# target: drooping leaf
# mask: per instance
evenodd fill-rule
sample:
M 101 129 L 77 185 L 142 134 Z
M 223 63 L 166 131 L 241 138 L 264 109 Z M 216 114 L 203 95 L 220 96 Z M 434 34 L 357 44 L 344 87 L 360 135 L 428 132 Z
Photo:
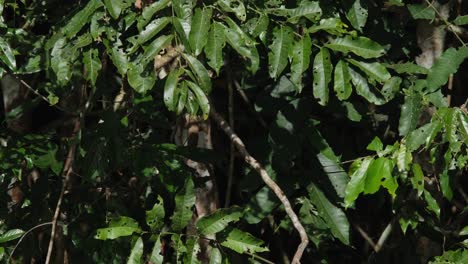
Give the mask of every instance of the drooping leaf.
M 237 0 L 217 0 L 217 4 L 221 9 L 222 10 L 229 13 L 234 13 L 239 20 L 243 22 L 246 20 L 246 10 L 243 1 Z
M 408 147 L 408 150 L 412 152 L 413 151 L 417 150 L 420 146 L 426 143 L 430 143 L 432 140 L 431 141 L 431 136 L 435 133 L 437 133 L 441 128 L 441 126 L 436 122 L 431 122 L 415 130 L 413 130 L 407 135 L 406 139 L 406 143 Z
M 385 157 L 381 157 L 373 161 L 369 167 L 367 171 L 364 194 L 372 194 L 378 191 L 381 186 L 385 187 L 392 196 L 395 196 L 396 188 L 397 190 L 398 185 L 396 181 L 392 176 L 393 162 Z
M 209 94 L 211 91 L 211 79 L 208 74 L 207 70 L 199 60 L 187 54 L 182 54 L 182 55 L 186 60 L 187 61 L 190 68 L 195 76 L 197 82 L 203 90 L 205 94 Z
M 395 94 L 400 90 L 400 86 L 402 82 L 402 80 L 401 78 L 397 76 L 393 76 L 393 77 L 386 81 L 381 91 L 386 101 L 388 101 L 394 98 Z
M 440 57 L 436 59 L 427 77 L 428 88 L 430 92 L 434 92 L 438 88 L 446 84 L 449 78 L 450 74 L 456 73 L 460 65 L 468 56 L 468 47 L 460 47 L 460 49 L 450 48 L 444 51 Z
M 315 98 L 319 99 L 319 104 L 324 105 L 328 104 L 329 94 L 329 90 L 328 85 L 331 80 L 331 76 L 333 68 L 331 62 L 329 50 L 325 48 L 321 48 L 318 54 L 315 56 L 313 68 L 313 94 Z
M 450 201 L 452 200 L 453 196 L 453 191 L 451 185 L 451 180 L 447 170 L 446 170 L 442 172 L 439 177 L 440 185 L 442 192 L 443 196 L 449 200 Z
M 186 81 L 191 90 L 195 95 L 198 101 L 198 104 L 203 114 L 203 118 L 206 120 L 208 118 L 210 111 L 210 104 L 207 96 L 201 88 L 196 84 L 192 82 L 188 81 Z
M 65 84 L 69 82 L 72 74 L 71 63 L 70 61 L 72 54 L 68 53 L 71 51 L 66 47 L 66 38 L 62 38 L 56 41 L 51 52 L 51 67 L 55 73 L 58 83 Z
M 348 207 L 353 204 L 353 202 L 358 198 L 359 194 L 363 192 L 365 188 L 366 177 L 367 171 L 369 167 L 373 161 L 373 159 L 368 157 L 363 160 L 364 161 L 359 161 L 359 169 L 355 170 L 351 177 L 351 179 L 349 183 L 346 188 L 345 202 L 345 206 Z
M 427 207 L 428 210 L 436 214 L 437 217 L 440 218 L 440 208 L 437 202 L 434 197 L 433 197 L 429 191 L 425 190 L 424 193 L 424 200 L 426 201 Z
M 315 25 L 311 26 L 308 30 L 309 33 L 314 33 L 322 30 L 332 35 L 341 36 L 347 32 L 346 27 L 347 29 L 347 25 L 341 21 L 341 19 L 334 17 L 330 18 L 321 19 L 319 25 Z
M 101 62 L 99 58 L 97 49 L 91 49 L 83 53 L 83 61 L 85 69 L 85 76 L 86 80 L 90 81 L 93 86 L 95 85 L 97 78 L 98 74 L 102 67 Z
M 221 241 L 221 245 L 228 248 L 233 250 L 241 254 L 248 252 L 253 254 L 253 253 L 269 251 L 268 248 L 262 246 L 263 242 L 249 233 L 242 231 L 238 229 L 232 229 Z
M 268 60 L 270 77 L 276 79 L 282 72 L 286 66 L 288 62 L 288 55 L 291 48 L 292 43 L 293 39 L 292 37 L 292 33 L 289 27 L 280 26 L 275 29 L 273 33 L 273 41 L 269 47 Z
M 325 46 L 333 50 L 338 51 L 345 53 L 351 52 L 363 58 L 376 58 L 380 57 L 385 54 L 385 51 L 381 45 L 365 37 L 358 37 L 354 38 L 350 36 L 344 36 L 346 37 L 333 39 L 330 43 Z
M 225 46 L 226 38 L 224 34 L 224 26 L 218 22 L 214 22 L 211 24 L 211 28 L 208 35 L 207 43 L 205 47 L 205 53 L 208 60 L 207 64 L 215 70 L 217 75 L 219 75 L 219 69 L 223 66 L 224 62 L 222 50 Z
M 123 9 L 127 8 L 131 3 L 130 1 L 114 0 L 105 0 L 103 1 L 106 8 L 113 19 L 118 19 Z
M 141 231 L 140 227 L 139 227 L 137 222 L 133 219 L 129 217 L 122 216 L 111 220 L 108 226 L 110 227 L 97 229 L 96 234 L 94 238 L 101 240 L 115 239 L 124 236 L 129 236 L 135 233 L 140 233 Z
M 207 43 L 207 37 L 210 26 L 210 21 L 212 14 L 212 8 L 202 8 L 204 9 L 197 8 L 193 17 L 191 26 L 191 30 L 189 36 L 189 42 L 193 52 L 195 56 L 198 56 L 202 51 L 204 47 Z
M 345 191 L 348 181 L 348 176 L 337 160 L 332 157 L 327 157 L 325 151 L 322 155 L 322 153 L 317 154 L 317 158 L 322 166 L 323 171 L 327 174 L 328 178 L 335 190 L 338 197 L 344 198 Z
M 425 4 L 409 4 L 411 5 L 407 5 L 407 7 L 411 15 L 414 19 L 426 19 L 431 20 L 435 18 L 435 13 L 434 8 Z
M 148 260 L 154 264 L 162 264 L 164 259 L 164 257 L 162 254 L 162 249 L 161 238 L 162 237 L 158 236 L 151 252 L 150 259 Z
M 185 22 L 179 18 L 175 17 L 173 17 L 172 22 L 174 28 L 176 32 L 178 37 L 181 41 L 183 45 L 185 50 L 190 53 L 192 50 L 192 49 L 189 42 L 189 36 L 184 28 L 184 27 L 190 29 L 190 24 L 187 25 L 183 23 Z M 190 31 L 189 29 L 188 32 Z
M 400 118 L 399 123 L 399 132 L 400 136 L 405 136 L 416 128 L 418 121 L 422 111 L 422 98 L 420 94 L 416 93 L 405 97 L 404 105 L 402 105 Z
M 365 6 L 362 5 L 360 0 L 355 0 L 354 2 L 348 11 L 347 10 L 346 16 L 351 24 L 354 28 L 360 31 L 362 31 L 362 29 L 365 25 L 367 20 L 368 12 L 368 11 Z
M 366 149 L 374 151 L 382 151 L 383 149 L 383 144 L 379 138 L 375 136 L 371 143 L 370 142 Z
M 396 72 L 400 74 L 404 73 L 413 74 L 428 74 L 429 72 L 429 70 L 428 69 L 418 65 L 411 62 L 407 62 L 405 63 L 399 63 L 388 65 L 387 66 L 387 67 L 392 69 L 396 71 Z
M 175 199 L 175 209 L 174 214 L 172 217 L 172 228 L 175 232 L 179 232 L 186 227 L 192 217 L 193 212 L 192 211 L 192 207 L 194 206 L 196 197 L 195 196 L 194 188 L 194 184 L 191 178 L 187 177 L 185 184 L 183 188 L 177 192 Z
M 148 6 L 144 7 L 140 17 L 139 18 L 137 23 L 137 27 L 140 32 L 144 26 L 146 26 L 153 16 L 154 14 L 168 6 L 169 2 L 171 2 L 171 0 L 159 0 L 154 2 Z
M 368 63 L 368 62 L 353 60 L 355 59 L 348 59 L 349 62 L 357 67 L 364 72 L 372 79 L 374 79 L 382 83 L 390 79 L 391 77 L 390 73 L 387 70 L 383 65 L 377 62 Z
M 145 70 L 142 64 L 131 64 L 128 70 L 128 81 L 130 85 L 133 89 L 139 93 L 143 94 L 152 89 L 154 86 L 156 79 L 153 74 L 153 71 L 145 71 Z
M 246 33 L 231 19 L 228 17 L 224 19 L 230 27 L 225 28 L 225 33 L 226 39 L 230 46 L 234 48 L 239 54 L 249 59 L 251 63 L 248 68 L 253 74 L 258 70 L 260 61 L 259 55 L 256 47 L 255 46 L 255 41 Z
M 331 203 L 324 194 L 318 187 L 313 184 L 311 184 L 308 189 L 309 195 L 310 200 L 316 207 L 319 213 L 319 216 L 324 219 L 325 222 L 330 229 L 334 237 L 338 238 L 340 241 L 346 245 L 349 245 L 350 242 L 349 237 L 349 223 L 347 218 L 343 211 L 339 208 Z
M 335 67 L 334 76 L 334 89 L 339 100 L 344 100 L 348 99 L 352 92 L 351 81 L 350 72 L 349 74 L 348 66 L 346 62 L 342 60 L 340 60 Z
M 268 27 L 269 23 L 269 19 L 267 15 L 265 14 L 261 14 L 260 16 L 256 17 L 253 18 L 248 21 L 247 21 L 245 25 L 247 29 L 249 34 L 254 38 L 255 38 L 263 34 L 264 34 Z
M 15 70 L 16 68 L 16 60 L 12 50 L 9 44 L 1 37 L 0 38 L 0 57 L 1 61 L 7 65 L 11 70 Z
M 6 243 L 6 242 L 14 240 L 21 237 L 25 232 L 23 230 L 19 229 L 11 229 L 0 235 L 0 243 Z
M 299 40 L 295 42 L 292 49 L 291 72 L 291 81 L 295 84 L 298 89 L 299 93 L 302 89 L 302 80 L 303 74 L 308 68 L 310 63 L 310 59 L 312 48 L 312 43 L 309 34 L 307 34 Z
M 212 247 L 210 256 L 210 260 L 209 264 L 221 264 L 223 259 L 222 260 L 222 255 L 219 249 L 217 248 L 213 248 Z
M 99 0 L 92 0 L 87 3 L 87 5 L 83 8 L 69 20 L 69 22 L 62 29 L 62 31 L 65 35 L 66 36 L 70 38 L 76 36 L 76 34 L 92 19 L 90 19 L 93 13 L 104 4 Z
M 462 15 L 464 16 L 459 16 L 454 19 L 453 23 L 456 25 L 464 25 L 468 24 L 468 15 Z
M 241 208 L 235 206 L 230 208 L 222 208 L 217 210 L 213 213 L 207 216 L 203 217 L 197 221 L 196 225 L 201 234 L 205 235 L 218 233 L 227 227 L 229 223 L 238 221 L 242 217 L 243 213 Z
M 178 90 L 179 98 L 176 110 L 176 114 L 179 115 L 181 114 L 186 105 L 187 101 L 188 89 L 189 89 L 186 82 L 182 82 Z
M 284 16 L 288 18 L 288 22 L 293 23 L 297 23 L 302 16 L 312 21 L 317 21 L 321 16 L 323 14 L 318 1 L 301 1 L 298 7 L 290 9 L 282 8 L 278 8 L 272 10 L 274 14 L 280 16 Z
M 134 46 L 132 48 L 128 53 L 132 53 L 136 51 L 138 47 L 142 45 L 151 39 L 155 36 L 170 23 L 171 19 L 168 17 L 163 17 L 154 20 L 143 29 L 138 35 L 128 38 L 129 42 L 133 43 Z
M 145 67 L 149 62 L 153 61 L 156 55 L 164 48 L 168 45 L 169 45 L 173 38 L 173 35 L 162 35 L 149 44 L 148 46 L 144 47 L 144 52 L 138 62 L 140 64 Z
M 198 255 L 200 251 L 200 244 L 198 240 L 194 238 L 189 238 L 187 241 L 186 246 L 187 244 L 187 252 L 184 259 L 183 263 L 197 264 L 201 263 L 198 259 Z
M 421 167 L 418 163 L 414 163 L 412 167 L 413 176 L 411 178 L 411 182 L 413 186 L 413 188 L 417 190 L 418 196 L 419 196 L 423 193 L 424 189 L 424 175 Z
M 151 228 L 152 231 L 159 230 L 161 229 L 164 223 L 165 212 L 164 207 L 163 199 L 159 196 L 158 195 L 158 200 L 159 202 L 154 204 L 153 208 L 150 210 L 146 211 L 146 221 L 147 225 Z
M 143 241 L 141 237 L 139 237 L 136 241 L 131 251 L 130 255 L 128 259 L 127 264 L 140 264 L 144 262 L 142 262 L 143 250 Z
M 372 103 L 377 105 L 381 105 L 385 103 L 385 100 L 380 95 L 373 92 L 370 88 L 366 79 L 360 74 L 356 71 L 350 67 L 348 68 L 351 78 L 352 82 L 356 89 L 356 93 L 361 96 L 365 98 L 368 101 Z
M 178 99 L 177 87 L 179 79 L 179 77 L 182 73 L 182 71 L 180 70 L 172 70 L 169 74 L 166 80 L 164 88 L 164 94 L 163 96 L 164 102 L 169 111 L 175 111 L 177 107 Z

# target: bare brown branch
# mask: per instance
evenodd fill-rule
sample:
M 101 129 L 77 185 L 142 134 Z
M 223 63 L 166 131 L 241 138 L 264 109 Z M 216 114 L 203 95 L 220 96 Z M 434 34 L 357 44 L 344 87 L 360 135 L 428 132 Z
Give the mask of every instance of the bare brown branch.
M 297 215 L 294 211 L 289 200 L 280 187 L 269 175 L 263 166 L 254 158 L 249 154 L 243 142 L 235 133 L 223 118 L 222 118 L 211 105 L 211 117 L 229 137 L 236 147 L 241 156 L 244 158 L 245 162 L 258 172 L 265 183 L 276 195 L 283 205 L 287 214 L 291 220 L 295 228 L 298 232 L 302 241 L 297 248 L 296 252 L 292 261 L 293 264 L 299 263 L 304 251 L 308 244 L 309 240 L 305 229 L 301 223 Z

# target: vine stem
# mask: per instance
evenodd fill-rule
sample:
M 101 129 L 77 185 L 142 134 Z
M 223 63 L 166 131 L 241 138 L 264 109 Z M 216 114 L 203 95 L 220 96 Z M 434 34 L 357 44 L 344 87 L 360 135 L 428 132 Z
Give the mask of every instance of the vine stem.
M 265 183 L 276 195 L 284 206 L 286 212 L 300 236 L 301 242 L 297 248 L 292 261 L 293 264 L 299 264 L 304 251 L 308 244 L 309 240 L 305 229 L 293 209 L 289 200 L 280 187 L 269 175 L 265 169 L 255 158 L 250 155 L 241 139 L 237 136 L 233 130 L 223 118 L 214 108 L 211 104 L 211 118 L 214 120 L 230 139 L 237 149 L 240 154 L 244 159 L 246 163 L 259 173 L 262 179 Z
M 17 248 L 21 243 L 26 236 L 31 232 L 38 228 L 49 225 L 52 225 L 52 222 L 47 222 L 45 223 L 39 224 L 33 227 L 24 233 L 20 238 L 14 247 L 10 255 L 9 261 L 11 262 L 12 260 L 13 255 Z

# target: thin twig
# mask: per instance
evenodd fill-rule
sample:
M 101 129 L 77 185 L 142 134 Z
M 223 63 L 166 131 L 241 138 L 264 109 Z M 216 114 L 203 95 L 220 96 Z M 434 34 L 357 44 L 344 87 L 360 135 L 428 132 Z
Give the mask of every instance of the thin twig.
M 360 234 L 368 243 L 374 250 L 376 252 L 378 252 L 378 249 L 376 245 L 372 239 L 359 225 L 355 224 L 353 225 Z
M 34 230 L 41 227 L 48 225 L 52 225 L 52 222 L 48 222 L 40 224 L 39 224 L 33 227 L 24 233 L 20 238 L 14 247 L 10 255 L 9 261 L 11 261 L 12 258 L 16 249 L 26 236 L 27 235 Z
M 259 123 L 265 128 L 269 127 L 262 117 L 254 108 L 248 97 L 240 86 L 240 85 L 235 79 L 234 81 L 234 85 L 236 86 L 236 90 L 248 106 L 249 108 L 254 114 Z
M 49 264 L 51 257 L 53 249 L 55 238 L 57 222 L 59 217 L 64 194 L 67 188 L 68 183 L 70 178 L 70 176 L 73 172 L 73 163 L 75 156 L 76 147 L 76 143 L 73 143 L 69 148 L 69 149 L 64 165 L 63 173 L 64 177 L 61 192 L 58 199 L 53 218 L 52 223 L 51 237 L 50 237 L 46 259 L 45 264 Z M 75 136 L 78 132 L 80 128 L 80 122 L 81 121 L 77 120 L 74 127 L 73 136 Z
M 392 230 L 393 223 L 393 219 L 386 227 L 382 233 L 376 245 L 376 252 L 379 252 L 382 248 L 385 242 L 389 236 Z
M 435 12 L 438 16 L 447 26 L 449 29 L 454 25 L 447 21 L 447 20 L 439 11 L 429 0 L 425 0 L 425 1 Z M 452 31 L 456 37 L 460 42 L 463 46 L 466 46 L 466 44 L 460 36 L 454 31 Z
M 275 263 L 267 259 L 255 254 L 249 252 L 245 253 L 249 255 L 254 259 L 255 261 L 255 259 L 260 260 L 265 263 L 270 264 L 275 264 Z
M 238 151 L 245 161 L 248 164 L 259 173 L 262 179 L 265 183 L 276 195 L 283 205 L 287 214 L 291 220 L 295 228 L 298 232 L 302 241 L 297 248 L 296 252 L 292 261 L 293 264 L 299 263 L 304 251 L 308 244 L 309 240 L 305 229 L 293 209 L 289 200 L 277 183 L 272 179 L 262 165 L 254 158 L 249 154 L 243 142 L 221 116 L 216 111 L 212 104 L 211 109 L 211 117 L 227 135 L 235 145 Z
M 233 180 L 234 168 L 234 159 L 235 149 L 234 144 L 232 141 L 230 144 L 230 153 L 228 171 L 228 178 L 226 194 L 225 202 L 224 207 L 228 207 L 230 203 L 231 197 Z M 228 98 L 229 96 L 228 102 L 229 124 L 231 128 L 234 128 L 234 107 L 233 90 L 231 78 L 228 78 Z
M 454 75 L 452 74 L 449 75 L 448 86 L 447 85 L 448 89 L 448 92 L 449 90 L 447 97 L 447 103 L 450 108 L 451 103 L 451 99 L 453 90 L 453 85 Z

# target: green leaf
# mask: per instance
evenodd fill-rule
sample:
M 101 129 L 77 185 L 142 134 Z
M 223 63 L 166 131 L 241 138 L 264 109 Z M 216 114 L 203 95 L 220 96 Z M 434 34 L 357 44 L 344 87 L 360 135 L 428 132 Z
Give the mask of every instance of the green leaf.
M 187 177 L 184 187 L 178 191 L 175 197 L 175 209 L 174 213 L 172 217 L 172 228 L 175 232 L 179 232 L 187 226 L 191 219 L 193 214 L 192 209 L 195 203 L 195 198 L 196 200 L 194 189 L 194 184 L 191 178 Z
M 23 230 L 19 229 L 11 229 L 0 235 L 0 243 L 3 243 L 14 240 L 21 237 L 25 232 Z
M 456 25 L 464 25 L 468 24 L 468 15 L 462 15 L 464 16 L 459 16 L 454 19 L 453 23 Z
M 364 7 L 362 5 L 360 0 L 355 0 L 355 1 L 349 10 L 347 11 L 346 16 L 351 24 L 354 28 L 360 31 L 362 31 L 362 29 L 365 25 L 367 20 L 368 12 L 368 10 Z
M 72 74 L 71 64 L 69 60 L 70 59 L 69 49 L 65 48 L 67 43 L 65 38 L 61 38 L 56 41 L 51 52 L 51 69 L 55 72 L 57 80 L 59 84 L 65 84 L 69 82 Z
M 347 174 L 341 166 L 336 156 L 334 155 L 327 155 L 326 151 L 322 151 L 322 153 L 317 154 L 317 158 L 322 166 L 322 170 L 326 173 L 330 182 L 335 190 L 338 197 L 344 198 L 345 190 L 348 182 L 348 178 L 349 178 Z
M 150 24 L 149 24 L 145 27 L 146 28 L 137 35 L 129 38 L 128 37 L 128 41 L 134 44 L 134 46 L 130 51 L 129 53 L 132 53 L 137 50 L 138 47 L 151 39 L 155 36 L 170 23 L 171 19 L 168 17 L 164 17 L 153 20 Z
M 367 150 L 378 151 L 382 151 L 383 149 L 383 144 L 380 139 L 376 136 L 372 141 L 367 147 Z
M 200 233 L 204 235 L 214 234 L 219 232 L 223 230 L 227 227 L 229 223 L 233 222 L 237 222 L 243 214 L 242 209 L 239 207 L 235 206 L 230 208 L 224 208 L 216 210 L 215 212 L 207 216 L 202 217 L 197 221 L 196 225 Z
M 198 105 L 199 105 L 201 109 L 203 114 L 203 118 L 206 120 L 208 118 L 210 111 L 210 103 L 207 96 L 201 88 L 196 84 L 192 82 L 188 81 L 186 81 L 191 90 L 195 95 L 198 101 Z
M 8 43 L 2 38 L 0 36 L 0 57 L 1 61 L 7 65 L 9 69 L 14 71 L 16 68 L 16 60 L 12 50 Z
M 350 67 L 348 68 L 351 78 L 352 82 L 356 89 L 356 93 L 361 96 L 365 98 L 368 101 L 372 103 L 377 105 L 381 105 L 385 103 L 385 101 L 380 95 L 376 95 L 375 93 L 371 91 L 366 79 L 360 74 L 354 70 Z
M 349 102 L 342 102 L 341 105 L 345 107 L 346 114 L 348 119 L 352 121 L 357 122 L 361 121 L 362 117 L 360 113 L 356 110 L 353 104 Z
M 130 85 L 133 89 L 139 93 L 143 94 L 152 89 L 154 85 L 156 80 L 154 76 L 153 75 L 153 71 L 145 71 L 142 64 L 132 64 L 128 70 L 128 81 Z
M 120 75 L 124 76 L 126 74 L 129 67 L 128 63 L 128 59 L 124 51 L 116 46 L 111 47 L 108 45 L 106 45 L 107 54 L 108 54 L 113 64 L 114 64 L 118 71 Z
M 361 61 L 357 61 L 353 59 L 348 59 L 348 61 L 352 64 L 356 66 L 364 72 L 372 79 L 374 79 L 382 83 L 390 79 L 391 77 L 390 73 L 387 70 L 383 65 L 377 62 L 368 63 L 366 62 Z
M 243 1 L 235 0 L 217 0 L 217 4 L 221 9 L 222 10 L 229 13 L 234 13 L 239 20 L 243 22 L 246 20 L 246 10 Z
M 430 192 L 425 190 L 424 193 L 424 198 L 426 202 L 428 210 L 436 214 L 437 218 L 440 218 L 440 208 L 437 202 L 433 197 Z
M 144 7 L 140 17 L 137 23 L 137 27 L 139 31 L 150 21 L 154 14 L 168 6 L 168 4 L 172 1 L 170 0 L 160 0 L 154 2 L 148 6 Z
M 145 50 L 141 57 L 137 62 L 143 66 L 146 66 L 149 62 L 153 61 L 156 55 L 164 48 L 169 45 L 173 38 L 173 35 L 162 35 L 156 39 L 143 49 Z
M 288 55 L 291 48 L 292 42 L 293 41 L 291 28 L 287 27 L 281 26 L 275 28 L 273 34 L 273 41 L 269 47 L 268 59 L 269 65 L 269 73 L 271 78 L 277 79 L 280 75 L 287 65 L 288 61 Z
M 306 32 L 313 33 L 323 30 L 332 35 L 340 36 L 346 33 L 348 33 L 347 32 L 346 28 L 349 27 L 338 18 L 334 17 L 331 18 L 321 19 L 319 25 L 315 25 L 310 27 Z
M 104 4 L 109 13 L 112 17 L 114 19 L 118 19 L 119 15 L 120 16 L 122 9 L 124 9 L 128 7 L 131 3 L 130 1 L 114 0 L 104 0 Z
M 147 225 L 151 228 L 151 231 L 160 230 L 164 224 L 164 221 L 165 213 L 163 200 L 159 195 L 158 198 L 159 203 L 155 203 L 152 209 L 147 211 L 146 212 L 146 221 Z
M 89 49 L 89 50 L 83 53 L 83 61 L 85 69 L 85 76 L 86 80 L 90 81 L 93 87 L 94 86 L 95 86 L 99 71 L 100 71 L 102 66 L 99 58 L 97 49 Z
M 89 22 L 90 22 L 90 18 L 96 10 L 102 6 L 102 2 L 99 0 L 92 0 L 88 2 L 88 4 L 72 17 L 64 28 L 62 28 L 62 31 L 68 38 L 75 37 L 80 30 Z
M 205 53 L 208 60 L 207 64 L 215 70 L 217 75 L 219 76 L 219 69 L 223 66 L 224 62 L 222 50 L 225 46 L 226 38 L 224 34 L 224 26 L 218 22 L 214 22 L 211 24 L 211 28 L 208 35 L 207 43 L 205 47 Z
M 225 33 L 226 39 L 230 46 L 234 48 L 239 54 L 251 60 L 251 64 L 248 69 L 253 73 L 254 73 L 258 70 L 260 61 L 258 52 L 255 46 L 255 41 L 246 34 L 233 20 L 226 16 L 225 20 L 228 24 L 230 28 L 225 28 Z
M 451 187 L 451 180 L 447 170 L 446 170 L 442 172 L 439 177 L 440 185 L 443 195 L 446 198 L 450 201 L 452 200 L 453 196 L 453 191 Z
M 301 39 L 295 42 L 292 49 L 291 72 L 291 80 L 296 86 L 299 93 L 302 89 L 302 80 L 303 74 L 308 68 L 310 63 L 310 59 L 312 48 L 312 43 L 309 34 L 305 34 Z
M 207 70 L 199 60 L 187 54 L 182 54 L 183 58 L 184 57 L 195 76 L 197 82 L 203 90 L 205 94 L 209 94 L 211 91 L 211 79 L 208 74 Z
M 183 263 L 192 264 L 196 264 L 201 263 L 198 259 L 197 255 L 199 254 L 200 250 L 200 244 L 198 240 L 194 238 L 189 238 L 186 243 L 187 247 L 187 252 L 184 259 Z
M 169 111 L 175 111 L 177 107 L 178 99 L 177 87 L 180 75 L 182 74 L 182 70 L 172 70 L 169 74 L 166 80 L 164 88 L 164 94 L 163 96 L 164 102 Z
M 400 136 L 405 136 L 416 128 L 418 121 L 422 111 L 422 98 L 419 93 L 415 93 L 407 96 L 405 98 L 404 104 L 402 105 L 400 118 L 399 123 L 399 132 Z
M 400 86 L 402 82 L 402 79 L 399 77 L 395 76 L 386 81 L 381 91 L 386 101 L 388 101 L 394 98 L 395 94 L 400 90 Z
M 172 22 L 173 26 L 176 31 L 178 39 L 180 39 L 183 45 L 185 50 L 189 53 L 191 53 L 192 49 L 190 46 L 189 40 L 188 38 L 188 34 L 185 32 L 184 27 L 190 29 L 190 24 L 183 24 L 184 21 L 179 18 L 173 17 Z
M 368 157 L 363 160 L 364 161 L 359 161 L 360 164 L 358 169 L 354 171 L 355 172 L 351 175 L 351 179 L 346 188 L 345 199 L 345 206 L 348 207 L 352 205 L 354 201 L 358 198 L 359 194 L 363 192 L 365 188 L 366 177 L 367 171 L 369 167 L 373 161 L 373 159 Z
M 416 150 L 422 145 L 426 142 L 428 144 L 432 142 L 433 136 L 434 134 L 438 132 L 441 128 L 440 124 L 437 123 L 439 122 L 431 122 L 417 129 L 412 131 L 407 135 L 406 139 L 406 143 L 410 152 L 412 152 Z
M 267 247 L 262 247 L 263 241 L 251 235 L 250 233 L 244 232 L 238 229 L 232 229 L 221 241 L 221 245 L 237 252 L 238 253 L 242 254 L 247 252 L 253 254 L 258 252 L 262 252 L 269 251 Z
M 193 52 L 195 56 L 198 56 L 202 51 L 204 47 L 207 43 L 207 37 L 210 26 L 210 22 L 212 14 L 212 8 L 205 8 L 203 9 L 197 8 L 193 17 L 191 26 L 191 30 L 189 36 L 189 42 Z
M 249 34 L 254 38 L 255 38 L 263 34 L 267 31 L 269 23 L 269 19 L 267 15 L 263 14 L 262 14 L 257 17 L 255 17 L 247 21 L 245 25 L 247 29 Z
M 376 58 L 380 57 L 385 54 L 385 51 L 381 45 L 365 37 L 358 37 L 354 38 L 350 36 L 344 36 L 346 37 L 333 39 L 330 43 L 325 46 L 333 50 L 345 53 L 351 52 L 359 56 L 367 59 L 370 58 Z
M 409 62 L 405 62 L 407 63 L 399 63 L 388 65 L 387 66 L 387 67 L 392 69 L 396 71 L 396 72 L 400 74 L 404 73 L 413 74 L 428 74 L 429 72 L 429 70 L 423 67 L 416 64 Z
M 454 48 L 450 48 L 444 51 L 440 57 L 435 61 L 427 77 L 427 82 L 429 91 L 432 92 L 438 88 L 446 84 L 448 80 L 450 75 L 456 73 L 460 65 L 468 56 L 468 47 L 460 47 L 458 50 Z
M 164 257 L 161 250 L 162 249 L 161 238 L 162 237 L 158 236 L 151 252 L 150 259 L 149 259 L 151 263 L 156 264 L 163 264 Z
M 108 228 L 103 228 L 97 229 L 96 234 L 94 238 L 101 240 L 115 239 L 124 236 L 129 236 L 135 233 L 140 233 L 141 231 L 140 227 L 139 227 L 137 222 L 133 219 L 129 217 L 122 216 L 111 220 Z
M 332 204 L 318 187 L 313 184 L 311 184 L 308 191 L 310 200 L 316 207 L 318 211 L 319 215 L 323 219 L 330 229 L 334 237 L 338 238 L 340 241 L 346 245 L 350 245 L 349 236 L 349 223 L 347 218 L 343 211 L 339 208 Z
M 222 262 L 222 256 L 221 251 L 217 248 L 215 247 L 211 249 L 210 260 L 209 264 L 221 264 Z
M 334 89 L 339 100 L 344 100 L 348 99 L 352 92 L 351 81 L 351 79 L 347 63 L 345 61 L 341 60 L 336 64 L 334 74 Z
M 423 4 L 409 4 L 411 5 L 407 5 L 407 7 L 411 15 L 414 19 L 424 19 L 433 20 L 435 17 L 435 12 L 433 7 Z
M 468 235 L 468 226 L 466 226 L 460 231 L 459 236 L 464 236 Z
M 0 260 L 2 260 L 5 254 L 5 248 L 4 247 L 0 247 Z M 1 21 L 3 19 L 0 19 L 0 23 Z M 2 5 L 4 4 L 2 3 L 1 3 Z
M 398 185 L 396 181 L 392 176 L 393 162 L 387 158 L 381 157 L 374 161 L 368 168 L 367 173 L 364 194 L 372 194 L 378 191 L 381 186 L 385 187 L 392 196 L 395 196 L 396 188 L 397 190 Z
M 321 9 L 318 1 L 301 1 L 298 7 L 291 9 L 281 9 L 277 10 L 277 15 L 284 15 L 288 17 L 288 22 L 292 23 L 294 24 L 298 22 L 301 17 L 304 17 L 312 21 L 312 22 L 316 21 L 320 18 L 322 14 L 322 10 Z
M 187 84 L 186 82 L 182 82 L 178 90 L 179 98 L 178 104 L 177 105 L 176 114 L 179 115 L 180 115 L 185 107 L 187 102 L 188 88 Z
M 138 237 L 131 251 L 130 255 L 128 259 L 127 264 L 140 264 L 142 263 L 143 249 L 143 241 L 141 237 Z
M 313 92 L 314 98 L 319 99 L 319 104 L 324 106 L 328 103 L 329 95 L 329 90 L 328 86 L 331 79 L 332 70 L 333 70 L 331 62 L 329 50 L 325 48 L 321 48 L 318 54 L 315 56 L 313 68 Z
M 418 196 L 420 196 L 424 191 L 424 175 L 421 167 L 418 163 L 414 163 L 412 166 L 413 177 L 411 177 L 411 182 L 413 186 L 413 188 L 417 190 Z

